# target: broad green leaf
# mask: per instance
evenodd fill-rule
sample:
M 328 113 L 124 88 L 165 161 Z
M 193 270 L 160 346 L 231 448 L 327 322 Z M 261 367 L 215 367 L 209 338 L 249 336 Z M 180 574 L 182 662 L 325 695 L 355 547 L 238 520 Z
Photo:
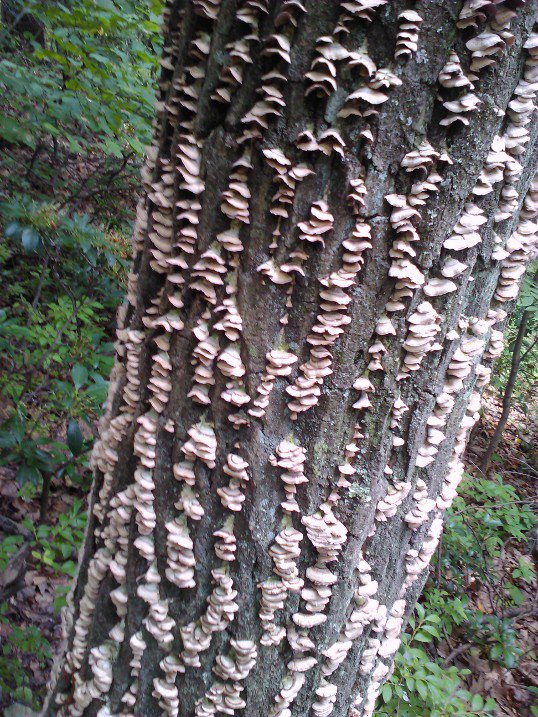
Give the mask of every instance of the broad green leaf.
M 41 478 L 41 473 L 35 466 L 27 465 L 21 465 L 16 474 L 16 481 L 19 486 L 23 487 L 26 483 L 30 483 L 32 485 L 37 486 Z
M 416 682 L 416 689 L 421 697 L 425 700 L 428 696 L 428 689 L 426 683 L 422 681 L 418 680 Z
M 102 404 L 106 400 L 108 388 L 108 382 L 104 382 L 102 383 L 96 383 L 89 387 L 85 392 L 86 395 L 92 399 L 98 404 Z
M 484 701 L 481 695 L 480 694 L 476 694 L 472 696 L 471 704 L 471 708 L 475 711 L 477 711 L 483 709 L 484 705 Z
M 387 703 L 391 700 L 392 696 L 392 688 L 390 684 L 389 683 L 385 683 L 382 688 L 381 691 L 382 697 L 385 703 Z
M 426 643 L 428 643 L 432 641 L 432 636 L 420 632 L 416 634 L 414 639 L 419 642 Z
M 505 587 L 507 591 L 515 605 L 519 606 L 524 603 L 526 598 L 524 593 L 515 585 L 511 583 L 507 583 Z
M 18 222 L 14 221 L 9 223 L 6 227 L 4 232 L 6 237 L 15 239 L 20 240 L 23 229 Z
M 79 455 L 82 449 L 84 443 L 82 434 L 79 425 L 75 419 L 70 419 L 68 426 L 67 435 L 67 444 L 73 455 Z
M 41 241 L 39 233 L 32 227 L 27 227 L 22 230 L 21 236 L 21 243 L 25 250 L 29 253 L 37 251 L 40 245 Z
M 76 364 L 72 367 L 71 373 L 74 385 L 77 390 L 83 386 L 88 379 L 88 372 L 85 366 L 80 364 Z

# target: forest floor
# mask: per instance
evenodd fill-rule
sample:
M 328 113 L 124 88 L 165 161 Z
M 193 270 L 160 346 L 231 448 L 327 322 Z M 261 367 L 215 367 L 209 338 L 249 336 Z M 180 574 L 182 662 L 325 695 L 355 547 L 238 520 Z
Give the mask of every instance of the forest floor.
M 538 688 L 538 665 L 536 658 L 538 643 L 538 600 L 536 580 L 527 585 L 524 604 L 509 615 L 516 630 L 521 654 L 516 666 L 510 669 L 493 664 L 482 658 L 475 645 L 447 637 L 437 645 L 438 657 L 444 658 L 446 663 L 471 670 L 466 682 L 471 691 L 496 699 L 498 706 L 495 715 L 501 716 L 520 717 L 531 714 L 532 693 Z M 38 552 L 27 556 L 19 588 L 8 600 L 8 610 L 0 624 L 0 642 L 14 626 L 36 627 L 55 652 L 61 643 L 60 616 L 54 606 L 57 591 L 68 584 L 67 576 L 56 573 L 53 555 L 48 566 Z M 537 460 L 532 425 L 528 425 L 523 415 L 514 410 L 498 450 L 494 469 L 503 475 L 505 482 L 514 486 L 522 502 L 536 506 L 537 494 L 536 472 Z M 40 506 L 37 498 L 24 499 L 8 468 L 0 470 L 0 492 L 3 515 L 19 524 L 28 517 L 35 525 L 38 521 Z M 52 485 L 47 523 L 56 527 L 64 516 L 79 515 L 78 505 L 85 500 L 79 488 L 66 489 L 65 484 Z M 480 455 L 501 410 L 495 397 L 491 396 L 486 400 L 484 415 L 467 453 L 467 468 L 470 474 L 477 474 Z M 34 695 L 43 694 L 51 663 L 50 654 L 40 658 L 30 651 L 21 651 L 19 657 Z M 484 584 L 469 574 L 467 578 L 466 594 L 472 604 L 485 615 L 495 609 L 495 585 Z M 509 541 L 504 546 L 496 566 L 499 574 L 509 579 L 521 555 L 532 555 L 533 545 Z M 9 695 L 2 695 L 0 711 L 9 704 Z M 538 554 L 535 544 L 533 558 L 536 566 Z M 76 559 L 74 546 L 71 554 L 64 557 Z M 432 566 L 432 581 L 437 568 Z M 74 527 L 67 524 L 68 533 Z
M 536 698 L 528 688 L 538 688 L 538 586 L 535 578 L 525 586 L 525 600 L 520 608 L 506 610 L 506 617 L 513 619 L 512 626 L 516 632 L 522 652 L 516 665 L 511 669 L 493 664 L 481 658 L 471 645 L 454 645 L 452 654 L 461 649 L 455 658 L 455 663 L 471 670 L 469 683 L 470 691 L 493 697 L 497 703 L 496 715 L 513 717 L 531 714 L 530 709 Z M 514 486 L 522 502 L 527 503 L 536 512 L 538 504 L 538 442 L 536 432 L 536 424 L 514 408 L 497 452 L 498 456 L 495 462 L 495 471 L 501 474 L 505 483 Z M 500 416 L 501 408 L 496 396 L 489 395 L 484 402 L 484 414 L 466 454 L 466 465 L 469 473 L 477 476 L 480 472 L 478 466 L 482 452 Z M 500 558 L 494 562 L 501 584 L 507 583 L 522 556 L 531 556 L 534 566 L 538 570 L 538 533 L 535 528 L 532 538 L 526 543 L 508 541 L 503 547 Z M 473 581 L 471 576 L 466 592 L 473 604 L 481 611 L 487 614 L 495 610 L 496 600 L 492 593 L 499 584 L 488 585 Z

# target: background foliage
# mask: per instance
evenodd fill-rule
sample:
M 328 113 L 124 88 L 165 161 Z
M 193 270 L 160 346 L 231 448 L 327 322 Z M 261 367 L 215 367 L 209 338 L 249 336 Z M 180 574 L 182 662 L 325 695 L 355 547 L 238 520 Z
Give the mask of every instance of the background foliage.
M 131 219 L 136 198 L 140 159 L 151 136 L 155 79 L 161 43 L 159 28 L 163 0 L 3 0 L 0 33 L 0 209 L 2 238 L 0 243 L 3 289 L 0 295 L 0 393 L 4 398 L 0 412 L 0 471 L 17 481 L 23 533 L 6 534 L 0 545 L 0 573 L 11 568 L 22 554 L 30 575 L 47 576 L 55 592 L 54 607 L 57 612 L 65 601 L 68 580 L 73 576 L 85 523 L 85 497 L 89 483 L 88 457 L 107 390 L 108 376 L 112 365 L 115 311 L 124 294 Z M 51 632 L 26 623 L 8 591 L 0 601 L 0 709 L 12 699 L 38 707 L 51 657 Z M 57 496 L 66 501 L 58 513 Z

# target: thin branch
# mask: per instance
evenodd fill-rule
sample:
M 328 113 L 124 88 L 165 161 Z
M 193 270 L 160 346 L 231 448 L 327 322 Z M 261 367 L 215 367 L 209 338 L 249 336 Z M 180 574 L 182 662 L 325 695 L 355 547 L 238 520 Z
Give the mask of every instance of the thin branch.
M 483 455 L 481 460 L 480 467 L 483 473 L 486 474 L 490 464 L 493 455 L 501 439 L 502 435 L 510 414 L 513 393 L 522 358 L 521 353 L 528 323 L 531 317 L 531 312 L 528 310 L 524 310 L 517 333 L 511 360 L 511 367 L 505 389 L 503 395 L 501 416 Z M 531 283 L 535 283 L 538 278 L 538 272 L 536 271 Z
M 33 537 L 32 533 L 21 525 L 15 521 L 8 517 L 0 514 L 0 530 L 6 534 L 15 535 L 19 535 L 23 536 L 27 540 L 32 539 Z
M 520 363 L 524 362 L 526 358 L 528 355 L 538 343 L 538 335 L 531 344 L 522 355 L 520 361 Z
M 467 651 L 473 647 L 473 643 L 463 643 L 453 649 L 449 654 L 444 660 L 441 667 L 446 667 L 452 663 L 456 657 Z
M 538 493 L 526 499 L 517 500 L 500 503 L 490 504 L 482 504 L 470 503 L 465 506 L 462 510 L 455 512 L 451 513 L 451 515 L 456 516 L 461 515 L 471 509 L 495 509 L 503 507 L 510 505 L 522 504 L 526 504 L 533 503 L 538 500 Z
M 490 464 L 493 455 L 500 441 L 510 413 L 513 393 L 521 361 L 521 349 L 526 329 L 530 316 L 529 312 L 525 310 L 519 326 L 512 356 L 511 367 L 507 383 L 503 395 L 501 416 L 485 450 L 480 463 L 480 468 L 484 474 L 486 474 Z

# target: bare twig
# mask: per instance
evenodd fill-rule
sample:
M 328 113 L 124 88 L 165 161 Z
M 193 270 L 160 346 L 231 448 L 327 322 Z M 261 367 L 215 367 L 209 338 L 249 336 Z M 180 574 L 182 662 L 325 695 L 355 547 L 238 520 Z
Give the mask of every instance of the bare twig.
M 525 360 L 528 355 L 535 347 L 538 343 L 538 337 L 536 337 L 529 347 L 526 350 L 522 355 L 521 358 L 521 362 L 525 361 Z
M 482 504 L 470 503 L 466 504 L 462 510 L 451 513 L 455 516 L 461 515 L 467 512 L 471 509 L 475 510 L 480 509 L 496 509 L 510 505 L 523 504 L 527 504 L 534 503 L 538 498 L 538 493 L 526 499 L 503 502 L 504 503 L 486 504 Z
M 31 532 L 15 521 L 6 516 L 0 515 L 0 530 L 5 533 L 12 535 L 20 535 L 28 540 L 34 538 Z
M 26 571 L 27 560 L 30 556 L 32 545 L 31 541 L 26 541 L 10 559 L 6 569 L 0 575 L 0 599 L 5 600 L 17 592 L 24 587 L 24 575 Z
M 47 517 L 49 501 L 50 489 L 52 478 L 52 473 L 44 473 L 42 487 L 39 500 L 40 506 L 38 525 L 41 525 L 45 523 Z
M 452 663 L 458 656 L 472 648 L 474 646 L 470 643 L 463 643 L 453 649 L 449 654 L 444 660 L 441 667 L 446 667 Z
M 524 617 L 535 617 L 538 613 L 538 605 L 534 604 L 535 605 L 517 607 L 506 610 L 503 616 L 508 619 L 516 619 Z

